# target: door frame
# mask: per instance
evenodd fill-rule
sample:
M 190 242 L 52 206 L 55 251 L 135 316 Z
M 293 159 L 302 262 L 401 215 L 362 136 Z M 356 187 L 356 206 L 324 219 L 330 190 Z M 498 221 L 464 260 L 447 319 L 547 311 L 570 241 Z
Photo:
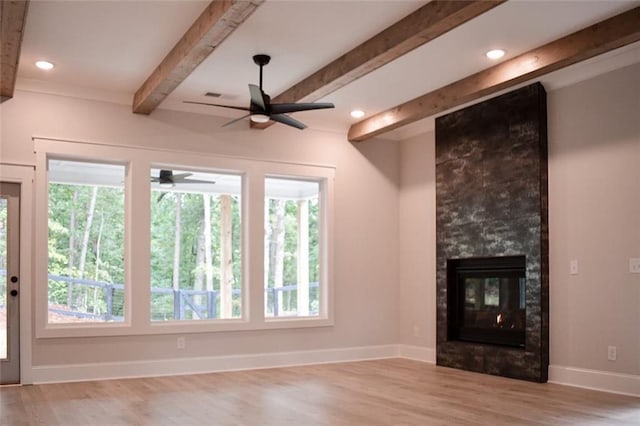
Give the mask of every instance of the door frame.
M 33 195 L 34 166 L 9 165 L 0 163 L 0 181 L 20 184 L 20 233 L 19 237 L 20 245 L 19 253 L 20 263 L 19 269 L 20 277 L 20 384 L 33 384 L 32 349 L 32 331 L 33 327 L 32 319 L 33 281 L 32 246 L 33 236 Z

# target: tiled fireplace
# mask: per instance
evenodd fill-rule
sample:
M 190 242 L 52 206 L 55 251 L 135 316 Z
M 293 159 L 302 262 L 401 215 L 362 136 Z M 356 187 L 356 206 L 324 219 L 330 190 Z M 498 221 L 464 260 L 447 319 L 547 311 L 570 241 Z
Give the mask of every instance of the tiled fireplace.
M 548 359 L 548 259 L 546 94 L 541 84 L 534 84 L 436 119 L 436 205 L 437 227 L 437 364 L 450 367 L 540 382 L 547 381 Z

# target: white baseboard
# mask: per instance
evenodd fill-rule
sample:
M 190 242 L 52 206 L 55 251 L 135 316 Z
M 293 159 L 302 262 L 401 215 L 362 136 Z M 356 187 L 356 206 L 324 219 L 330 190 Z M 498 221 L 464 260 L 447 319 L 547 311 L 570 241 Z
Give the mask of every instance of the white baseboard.
M 227 371 L 270 368 L 329 363 L 357 361 L 397 357 L 398 353 L 397 345 L 374 346 L 287 352 L 203 357 L 105 363 L 96 363 L 61 365 L 35 366 L 32 371 L 33 383 L 38 384 L 129 378 L 198 374 Z
M 614 393 L 633 396 L 640 396 L 640 376 L 607 372 L 603 371 L 551 365 L 549 368 L 549 382 L 559 384 Z
M 411 345 L 399 344 L 397 347 L 397 353 L 398 357 L 414 360 L 435 364 L 436 360 L 435 349 L 431 348 L 415 346 Z
M 181 358 L 154 360 L 62 365 L 35 366 L 32 370 L 33 383 L 54 383 L 129 378 L 179 375 L 198 374 L 227 371 L 273 368 L 315 364 L 346 362 L 399 357 L 435 364 L 435 350 L 431 348 L 400 344 L 396 345 L 386 345 L 315 350 L 190 358 Z M 565 385 L 634 396 L 640 396 L 640 376 L 560 366 L 549 366 L 549 382 Z

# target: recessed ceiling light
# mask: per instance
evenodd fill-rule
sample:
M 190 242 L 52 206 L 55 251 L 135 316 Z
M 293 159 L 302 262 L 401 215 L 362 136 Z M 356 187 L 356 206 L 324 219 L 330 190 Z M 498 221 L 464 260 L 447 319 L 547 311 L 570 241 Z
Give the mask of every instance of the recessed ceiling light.
M 38 61 L 36 61 L 35 64 L 39 69 L 46 70 L 50 70 L 54 68 L 54 64 L 48 61 L 40 60 Z
M 495 50 L 491 50 L 486 53 L 486 56 L 491 59 L 498 59 L 504 56 L 505 52 L 504 50 L 498 49 L 493 49 Z
M 360 110 L 354 110 L 349 114 L 354 118 L 361 118 L 365 115 L 364 111 Z

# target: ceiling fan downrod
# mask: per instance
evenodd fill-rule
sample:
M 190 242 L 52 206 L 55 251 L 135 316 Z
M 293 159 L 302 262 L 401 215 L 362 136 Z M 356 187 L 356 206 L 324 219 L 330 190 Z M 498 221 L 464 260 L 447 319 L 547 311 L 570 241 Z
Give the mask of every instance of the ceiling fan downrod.
M 260 90 L 262 90 L 263 82 L 263 66 L 268 64 L 269 63 L 271 58 L 269 55 L 263 54 L 258 54 L 253 56 L 253 59 L 254 63 L 260 67 L 259 76 L 259 84 Z

